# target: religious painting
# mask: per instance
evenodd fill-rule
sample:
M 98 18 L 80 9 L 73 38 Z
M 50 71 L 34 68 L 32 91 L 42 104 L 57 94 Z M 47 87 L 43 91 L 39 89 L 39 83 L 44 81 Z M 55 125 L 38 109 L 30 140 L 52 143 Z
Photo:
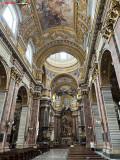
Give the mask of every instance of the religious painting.
M 64 136 L 72 136 L 72 130 L 73 126 L 72 119 L 69 115 L 65 115 L 62 117 L 61 124 L 61 135 Z
M 68 95 L 72 96 L 73 98 L 76 94 L 76 90 L 72 87 L 67 85 L 65 85 L 60 87 L 55 91 L 57 92 L 55 92 L 57 96 Z
M 66 26 L 72 28 L 73 28 L 73 0 L 36 0 L 36 7 L 40 21 L 42 29 L 45 30 L 52 27 L 59 26 Z

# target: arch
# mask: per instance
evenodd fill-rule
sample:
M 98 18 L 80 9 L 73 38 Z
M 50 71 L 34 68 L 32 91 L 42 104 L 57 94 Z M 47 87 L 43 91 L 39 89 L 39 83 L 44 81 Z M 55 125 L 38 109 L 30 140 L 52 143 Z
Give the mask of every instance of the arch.
M 19 105 L 27 105 L 28 103 L 28 94 L 27 90 L 25 86 L 20 86 L 20 87 L 18 91 L 18 95 L 16 104 Z
M 59 74 L 53 77 L 50 82 L 49 87 L 50 88 L 51 88 L 52 82 L 64 76 L 68 77 L 72 79 L 76 82 L 76 87 L 78 84 L 78 80 L 76 79 L 77 78 L 72 75 L 68 73 L 61 73 L 63 74 Z
M 110 85 L 110 67 L 112 60 L 111 54 L 109 50 L 104 50 L 101 57 L 99 65 L 99 70 L 100 74 L 99 72 L 100 78 L 100 83 L 102 86 L 106 86 Z
M 75 86 L 71 83 L 59 83 L 61 84 L 57 85 L 57 87 L 55 87 L 52 91 L 52 92 L 56 92 L 54 91 L 57 90 L 59 87 L 67 85 L 68 86 L 69 86 L 73 87 L 76 91 L 77 93 L 77 87 Z
M 0 89 L 2 90 L 3 89 L 7 89 L 7 74 L 4 66 L 2 62 L 0 60 Z
M 81 66 L 85 65 L 84 64 L 86 54 L 84 50 L 82 48 L 78 48 L 76 43 L 76 45 L 71 44 L 72 42 L 69 43 L 67 40 L 67 44 L 64 40 L 64 42 L 57 41 L 53 41 L 53 43 L 49 43 L 48 45 L 46 44 L 43 48 L 42 47 L 40 51 L 36 51 L 39 52 L 35 54 L 34 57 L 34 61 L 36 64 L 37 68 L 42 68 L 42 66 L 46 59 L 51 55 L 61 51 L 64 51 L 70 54 L 76 58 L 80 63 Z M 57 42 L 57 46 L 56 44 Z

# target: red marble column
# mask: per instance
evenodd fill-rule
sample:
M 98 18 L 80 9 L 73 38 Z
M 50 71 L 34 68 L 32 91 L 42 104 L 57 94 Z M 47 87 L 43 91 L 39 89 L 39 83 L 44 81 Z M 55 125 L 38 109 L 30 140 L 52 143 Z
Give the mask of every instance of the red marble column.
M 2 150 L 4 148 L 4 144 L 6 141 L 6 135 L 8 131 L 8 128 L 6 128 L 6 125 L 9 120 L 9 117 L 11 109 L 13 99 L 15 86 L 15 75 L 16 77 L 15 73 L 10 79 L 8 91 L 6 98 L 5 104 L 2 117 L 1 125 L 1 129 L 0 133 L 3 133 L 4 135 L 3 141 L 4 142 L 0 143 L 0 149 Z M 7 149 L 8 151 L 8 146 Z
M 88 96 L 88 94 L 87 96 L 84 90 L 84 93 L 82 97 L 82 100 L 84 109 L 85 123 L 86 138 L 86 146 L 89 146 L 90 142 L 92 138 L 92 131 L 93 133 L 92 122 L 91 111 L 90 102 Z
M 29 145 L 36 145 L 37 139 L 37 131 L 38 133 L 37 128 L 38 130 L 37 126 L 38 128 L 39 114 L 40 100 L 40 93 L 36 92 L 35 94 L 34 92 L 33 101 L 31 97 L 30 109 L 31 107 L 31 114 L 28 115 L 28 117 L 31 116 L 31 120 L 30 124 L 27 124 L 28 127 L 26 128 L 28 128 L 26 132 L 27 134 L 25 135 L 27 135 L 29 131 Z
M 12 102 L 9 116 L 8 121 L 11 122 L 9 127 L 8 130 L 7 134 L 6 134 L 4 146 L 5 148 L 9 147 L 9 142 L 5 141 L 7 140 L 7 135 L 10 135 L 11 134 L 12 124 L 13 120 L 14 122 L 14 115 L 16 104 L 17 96 L 19 88 L 19 84 L 17 82 L 15 85 L 13 98 Z
M 106 141 L 106 138 L 105 133 L 107 133 L 107 123 L 105 111 L 103 100 L 102 94 L 100 86 L 99 77 L 99 75 L 97 75 L 95 82 L 94 80 L 96 95 L 97 101 L 99 114 L 102 124 L 102 130 L 104 138 L 104 146 L 110 146 L 109 142 Z

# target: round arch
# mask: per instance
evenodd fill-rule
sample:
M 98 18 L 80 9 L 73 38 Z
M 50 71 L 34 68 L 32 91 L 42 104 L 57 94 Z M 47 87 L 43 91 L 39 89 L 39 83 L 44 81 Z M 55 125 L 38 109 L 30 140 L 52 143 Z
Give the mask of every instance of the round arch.
M 7 78 L 8 80 L 7 76 L 6 69 L 2 61 L 0 61 L 0 89 L 7 89 Z
M 77 87 L 75 86 L 71 83 L 59 83 L 61 84 L 57 85 L 57 87 L 53 89 L 52 93 L 53 92 L 55 92 L 55 90 L 56 90 L 60 87 L 65 85 L 73 87 L 77 92 Z
M 76 82 L 76 87 L 78 84 L 78 80 L 76 79 L 77 78 L 72 75 L 67 73 L 62 73 L 64 74 L 59 74 L 53 77 L 50 82 L 49 87 L 50 88 L 51 88 L 52 82 L 64 76 L 65 76 L 72 79 Z M 67 84 L 68 84 L 68 83 L 67 82 Z
M 19 88 L 18 92 L 17 103 L 17 104 L 22 105 L 28 105 L 28 93 L 27 88 L 23 85 L 22 84 Z
M 110 66 L 112 62 L 111 52 L 110 51 L 106 49 L 106 50 L 103 51 L 100 61 L 99 65 L 99 69 L 100 83 L 102 86 L 110 85 Z
M 78 48 L 78 47 L 72 44 L 71 43 L 73 42 L 68 43 L 67 41 L 67 44 L 64 40 L 64 42 L 55 41 L 52 43 L 47 45 L 47 43 L 43 48 L 42 50 L 42 47 L 39 53 L 38 51 L 38 53 L 34 55 L 34 61 L 36 65 L 38 68 L 42 68 L 43 64 L 47 58 L 51 55 L 61 51 L 64 51 L 70 54 L 76 58 L 76 60 L 77 58 L 80 64 L 80 66 L 83 66 L 84 64 L 86 54 L 84 50 L 82 48 Z

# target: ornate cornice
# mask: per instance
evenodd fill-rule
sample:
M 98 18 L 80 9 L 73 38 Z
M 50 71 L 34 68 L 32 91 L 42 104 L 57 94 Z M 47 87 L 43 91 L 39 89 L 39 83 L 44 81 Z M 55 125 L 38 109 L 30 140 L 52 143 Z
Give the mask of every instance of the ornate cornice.
M 88 77 L 89 73 L 89 69 L 91 68 L 92 57 L 95 53 L 95 46 L 97 38 L 98 33 L 101 29 L 102 25 L 101 21 L 104 10 L 105 3 L 106 1 L 104 0 L 103 1 L 99 1 L 97 2 L 95 16 L 94 15 L 95 19 L 94 17 L 93 25 L 91 33 L 90 41 L 89 46 L 90 46 L 89 51 L 87 58 L 86 62 L 87 61 L 85 69 L 86 70 L 85 77 L 81 84 L 83 84 L 87 82 Z
M 107 17 L 106 15 L 105 21 L 102 28 L 102 35 L 105 39 L 109 40 L 112 34 L 114 34 L 114 28 L 119 16 L 120 16 L 120 2 L 119 2 L 115 0 L 111 0 L 110 6 L 108 12 L 107 13 Z

